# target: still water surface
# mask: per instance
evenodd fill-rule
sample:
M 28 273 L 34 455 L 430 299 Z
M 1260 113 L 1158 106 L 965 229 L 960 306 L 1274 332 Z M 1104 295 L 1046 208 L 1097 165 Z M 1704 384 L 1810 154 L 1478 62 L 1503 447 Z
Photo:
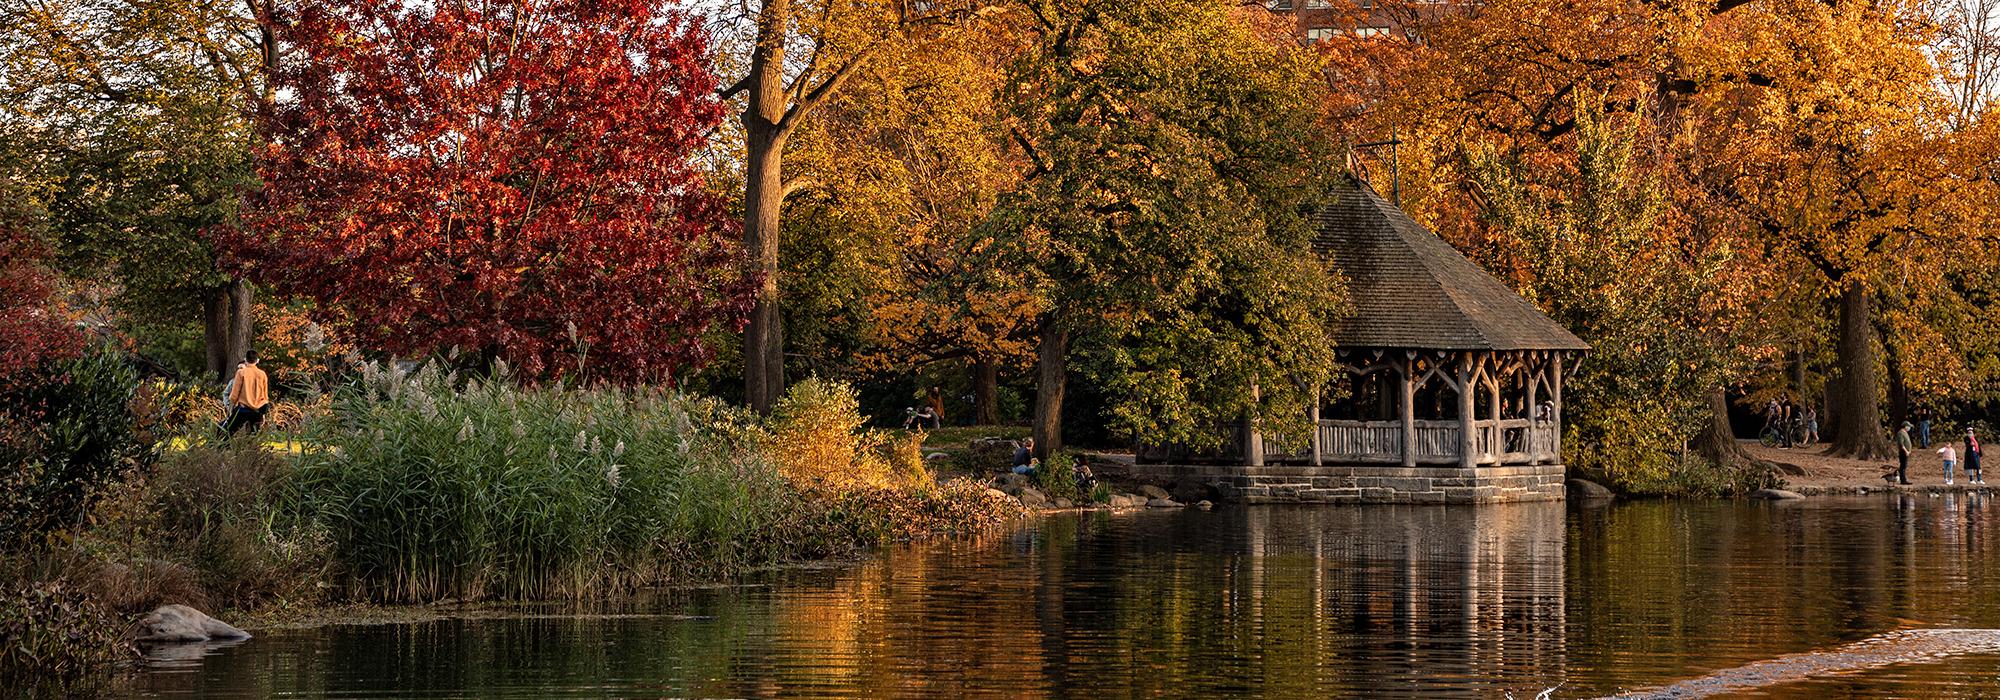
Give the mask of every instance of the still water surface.
M 768 573 L 736 586 L 665 592 L 606 611 L 544 610 L 428 622 L 266 630 L 247 643 L 155 665 L 139 680 L 142 692 L 165 697 L 977 697 L 1296 696 L 1529 698 L 1552 686 L 1556 698 L 1591 697 L 1656 687 L 1784 655 L 1833 650 L 1892 631 L 1915 628 L 2000 628 L 2000 500 L 1960 494 L 1947 496 L 1826 498 L 1784 503 L 1647 502 L 1595 507 L 1562 503 L 1491 506 L 1259 507 L 1064 516 L 979 540 L 897 549 L 853 566 Z M 2000 697 L 2000 654 L 1988 650 L 1737 689 L 1763 697 Z

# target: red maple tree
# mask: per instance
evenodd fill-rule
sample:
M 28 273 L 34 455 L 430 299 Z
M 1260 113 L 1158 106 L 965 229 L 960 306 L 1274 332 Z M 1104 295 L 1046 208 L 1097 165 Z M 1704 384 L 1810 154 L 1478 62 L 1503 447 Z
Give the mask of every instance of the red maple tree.
M 534 0 L 409 3 L 402 0 L 303 0 L 279 35 L 286 52 L 274 77 L 277 99 L 264 116 L 269 141 L 258 156 L 263 183 L 242 228 L 220 235 L 236 266 L 281 294 L 311 299 L 320 313 L 364 347 L 408 357 L 456 349 L 507 362 L 528 378 L 586 375 L 628 382 L 667 380 L 710 357 L 702 336 L 713 326 L 741 327 L 754 281 L 747 276 L 723 200 L 706 188 L 695 158 L 724 113 L 696 21 L 683 12 L 650 0 Z
M 63 317 L 55 298 L 54 277 L 41 265 L 47 251 L 15 217 L 0 214 L 0 390 L 27 378 L 32 370 L 44 367 L 50 362 L 76 356 L 84 348 L 84 336 L 75 325 Z M 1 413 L 10 407 L 0 407 Z

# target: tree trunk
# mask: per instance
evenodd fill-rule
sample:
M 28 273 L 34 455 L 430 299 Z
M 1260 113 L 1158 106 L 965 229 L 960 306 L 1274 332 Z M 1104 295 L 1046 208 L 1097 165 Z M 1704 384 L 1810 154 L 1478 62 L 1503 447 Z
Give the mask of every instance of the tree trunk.
M 205 366 L 208 376 L 225 383 L 234 373 L 236 364 L 243 359 L 254 337 L 253 290 L 247 281 L 238 279 L 227 284 L 206 291 L 201 298 Z
M 230 331 L 232 327 L 229 316 L 229 310 L 232 297 L 228 287 L 220 287 L 203 292 L 201 301 L 202 307 L 206 374 L 214 381 L 227 381 L 232 365 L 229 351 Z
M 783 355 L 778 273 L 781 208 L 784 196 L 782 159 L 787 133 L 783 121 L 788 101 L 784 87 L 785 39 L 788 32 L 789 0 L 766 0 L 758 16 L 758 43 L 752 55 L 747 87 L 748 101 L 740 120 L 746 129 L 746 184 L 743 240 L 755 274 L 761 275 L 744 338 L 745 401 L 758 413 L 768 413 L 784 389 Z
M 1839 317 L 1839 334 L 1836 360 L 1840 375 L 1836 434 L 1828 454 L 1858 459 L 1881 459 L 1894 456 L 1881 430 L 1882 424 L 1872 310 L 1872 299 L 1867 287 L 1854 282 L 1843 289 Z
M 982 357 L 975 360 L 973 377 L 974 395 L 974 425 L 993 425 L 999 423 L 997 415 L 998 364 L 989 358 Z
M 1724 388 L 1718 387 L 1709 392 L 1708 400 L 1710 417 L 1708 421 L 1696 438 L 1694 448 L 1697 454 L 1720 467 L 1727 468 L 1746 463 L 1752 459 L 1736 440 L 1729 418 L 1727 397 Z
M 1050 455 L 1058 453 L 1062 447 L 1062 409 L 1065 389 L 1068 335 L 1053 322 L 1045 322 L 1040 333 L 1037 367 L 1037 393 L 1033 433 L 1036 456 L 1045 459 Z
M 228 361 L 229 371 L 233 374 L 234 364 L 241 361 L 251 348 L 254 337 L 253 290 L 250 284 L 245 280 L 239 278 L 232 280 L 228 288 L 229 297 L 228 310 Z

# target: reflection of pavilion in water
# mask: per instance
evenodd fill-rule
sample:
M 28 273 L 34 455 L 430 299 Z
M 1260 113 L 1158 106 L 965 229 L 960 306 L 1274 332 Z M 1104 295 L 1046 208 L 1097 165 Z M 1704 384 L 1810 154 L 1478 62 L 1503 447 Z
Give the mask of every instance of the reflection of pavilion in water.
M 1345 687 L 1361 692 L 1421 692 L 1435 682 L 1435 690 L 1463 691 L 1471 678 L 1491 688 L 1490 698 L 1505 690 L 1526 698 L 1563 680 L 1565 653 L 1564 505 L 1545 502 L 1462 508 L 1388 506 L 1348 508 L 1250 508 L 1234 512 L 1245 535 L 1246 561 L 1239 571 L 1245 593 L 1229 597 L 1246 601 L 1267 624 L 1288 624 L 1283 618 L 1304 613 L 1320 635 L 1316 658 L 1360 657 L 1374 660 L 1358 676 L 1316 679 L 1320 691 Z

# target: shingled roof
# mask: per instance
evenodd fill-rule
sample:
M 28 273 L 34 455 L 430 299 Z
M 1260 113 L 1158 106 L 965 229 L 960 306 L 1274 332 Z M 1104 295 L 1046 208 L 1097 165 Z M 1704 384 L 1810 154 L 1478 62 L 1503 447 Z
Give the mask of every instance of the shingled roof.
M 1544 314 L 1504 284 L 1359 180 L 1347 179 L 1333 194 L 1334 199 L 1315 214 L 1315 248 L 1332 259 L 1347 279 L 1352 313 L 1337 330 L 1336 343 L 1342 347 L 1459 350 L 1588 350 L 1588 345 Z

